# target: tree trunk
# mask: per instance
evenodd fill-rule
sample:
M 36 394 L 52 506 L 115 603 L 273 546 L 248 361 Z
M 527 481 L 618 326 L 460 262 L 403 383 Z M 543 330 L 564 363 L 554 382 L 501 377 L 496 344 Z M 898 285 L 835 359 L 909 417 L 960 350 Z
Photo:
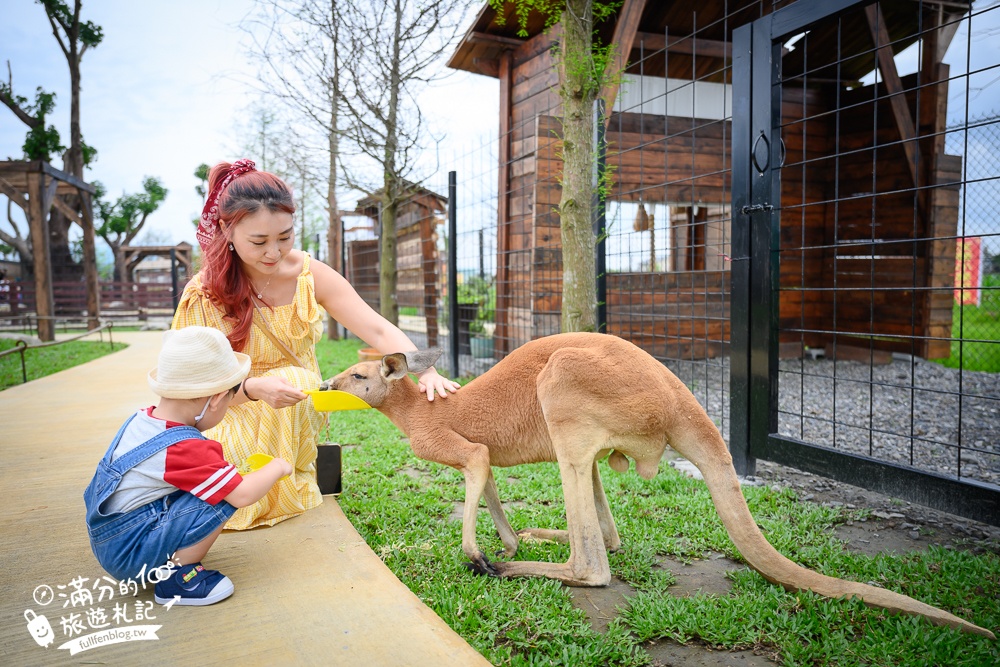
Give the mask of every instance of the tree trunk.
M 379 287 L 381 315 L 392 324 L 397 325 L 399 313 L 397 295 L 398 279 L 397 268 L 397 248 L 396 221 L 398 205 L 395 195 L 387 195 L 381 214 L 380 265 L 380 276 Z M 387 175 L 385 180 L 387 192 L 392 192 L 396 189 L 392 184 L 392 179 Z
M 71 143 L 67 160 L 70 173 L 82 179 L 83 170 L 82 135 L 80 124 L 80 62 L 76 47 L 76 41 L 72 39 L 72 57 L 70 61 L 71 89 L 72 91 L 70 129 Z
M 80 22 L 81 0 L 76 0 L 74 4 L 73 22 L 67 31 L 67 58 L 70 72 L 71 84 L 71 104 L 70 135 L 71 139 L 68 162 L 69 172 L 73 175 L 83 179 L 82 131 L 80 125 L 80 63 L 82 55 L 79 42 L 80 30 Z
M 594 128 L 593 108 L 597 87 L 593 80 L 591 50 L 593 29 L 592 0 L 568 0 L 562 16 L 563 35 L 560 62 L 560 93 L 563 105 L 563 175 L 560 207 L 563 271 L 561 331 L 565 332 L 578 331 L 596 331 L 596 296 L 595 237 L 592 220 L 593 169 L 595 148 L 593 144 Z
M 328 203 L 329 215 L 327 264 L 346 277 L 346 268 L 343 264 L 343 231 L 336 190 L 338 177 L 339 141 L 340 70 L 339 65 L 340 42 L 339 37 L 339 19 L 337 13 L 336 0 L 330 0 L 330 28 L 334 47 L 332 76 L 329 81 L 330 93 L 330 123 L 328 133 L 329 165 L 328 174 Z M 340 336 L 339 328 L 333 317 L 328 317 L 327 335 L 330 340 L 338 340 Z
M 124 257 L 120 245 L 109 244 L 112 248 L 114 258 L 113 281 L 119 283 L 126 282 L 126 270 Z
M 69 69 L 71 84 L 70 145 L 64 157 L 64 170 L 84 181 L 84 173 L 81 126 L 80 121 L 80 98 L 81 76 L 80 67 L 82 52 L 79 39 L 80 35 L 80 22 L 81 0 L 76 0 L 73 7 L 72 22 L 64 28 L 66 32 L 66 39 L 64 51 Z M 50 253 L 53 281 L 75 282 L 83 280 L 83 267 L 73 260 L 69 238 L 69 231 L 72 224 L 71 220 L 57 211 L 52 211 L 50 217 Z M 80 201 L 78 196 L 70 196 L 65 200 L 73 210 L 80 211 Z
M 336 193 L 337 175 L 337 160 L 339 153 L 338 121 L 339 87 L 335 80 L 332 84 L 333 91 L 331 108 L 330 131 L 328 137 L 329 154 L 328 199 L 329 220 L 328 233 L 328 252 L 327 263 L 335 270 L 346 276 L 346 267 L 342 266 L 343 248 L 342 228 L 338 201 Z M 327 332 L 329 340 L 338 340 L 340 336 L 336 322 L 332 317 L 328 317 Z
M 400 54 L 401 26 L 403 18 L 402 8 L 400 0 L 395 0 L 393 45 L 390 74 L 390 97 L 386 125 L 386 140 L 383 163 L 384 170 L 383 187 L 383 200 L 381 228 L 380 283 L 380 312 L 391 324 L 398 325 L 398 310 L 397 289 L 398 285 L 396 221 L 400 193 L 403 188 L 396 170 L 396 154 L 398 143 L 398 114 L 401 83 L 400 76 Z

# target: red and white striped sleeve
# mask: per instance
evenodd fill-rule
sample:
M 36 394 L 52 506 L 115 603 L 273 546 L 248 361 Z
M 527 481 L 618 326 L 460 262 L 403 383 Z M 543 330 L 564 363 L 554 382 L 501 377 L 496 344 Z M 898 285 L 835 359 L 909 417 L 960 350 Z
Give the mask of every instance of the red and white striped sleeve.
M 235 466 L 223 458 L 222 445 L 217 441 L 205 439 L 190 439 L 181 441 L 167 448 L 164 476 L 166 482 L 192 494 L 212 505 L 219 503 L 241 483 L 242 477 Z

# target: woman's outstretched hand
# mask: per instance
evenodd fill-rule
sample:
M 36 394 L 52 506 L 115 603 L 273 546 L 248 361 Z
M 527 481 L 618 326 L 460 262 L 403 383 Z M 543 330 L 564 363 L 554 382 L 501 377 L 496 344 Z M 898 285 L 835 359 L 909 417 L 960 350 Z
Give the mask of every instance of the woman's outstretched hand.
M 264 401 L 273 408 L 278 409 L 294 405 L 308 397 L 305 393 L 282 377 L 272 376 L 252 378 L 249 384 L 249 394 L 255 399 Z
M 421 393 L 426 393 L 429 401 L 434 401 L 435 394 L 439 394 L 442 398 L 447 398 L 448 393 L 455 393 L 460 387 L 459 383 L 439 375 L 434 367 L 430 367 L 418 376 L 418 388 Z

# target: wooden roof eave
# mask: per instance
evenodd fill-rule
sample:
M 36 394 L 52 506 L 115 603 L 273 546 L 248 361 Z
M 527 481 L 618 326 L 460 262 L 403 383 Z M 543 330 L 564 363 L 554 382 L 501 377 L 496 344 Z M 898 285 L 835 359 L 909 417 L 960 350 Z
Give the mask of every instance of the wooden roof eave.
M 499 60 L 502 53 L 519 48 L 530 39 L 519 36 L 520 27 L 514 3 L 506 3 L 502 26 L 496 22 L 497 13 L 488 3 L 481 9 L 452 54 L 447 63 L 447 67 L 499 79 Z M 525 29 L 530 37 L 542 32 L 544 25 L 544 18 L 534 11 L 529 14 Z

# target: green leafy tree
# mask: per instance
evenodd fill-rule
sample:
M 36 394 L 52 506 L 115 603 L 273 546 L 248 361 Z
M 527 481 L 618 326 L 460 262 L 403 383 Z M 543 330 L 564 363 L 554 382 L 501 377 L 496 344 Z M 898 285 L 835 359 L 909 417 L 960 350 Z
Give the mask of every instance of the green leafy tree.
M 25 97 L 14 93 L 12 71 L 8 60 L 8 81 L 4 83 L 0 82 L 0 100 L 29 128 L 22 148 L 25 159 L 50 161 L 54 153 L 58 154 L 66 149 L 61 143 L 59 131 L 52 124 L 46 125 L 46 118 L 55 106 L 55 94 L 46 92 L 40 87 L 36 89 L 36 95 L 33 103 Z M 10 229 L 0 229 L 0 240 L 17 252 L 25 276 L 32 276 L 34 264 L 30 234 L 21 235 L 20 227 L 14 220 L 11 210 L 11 201 L 8 197 L 7 217 Z
M 83 180 L 84 169 L 96 159 L 96 149 L 85 143 L 82 136 L 80 119 L 81 59 L 87 50 L 98 45 L 103 39 L 103 29 L 95 23 L 80 19 L 82 0 L 73 0 L 72 6 L 61 0 L 36 0 L 43 8 L 54 36 L 67 61 L 70 75 L 70 143 L 65 152 L 55 128 L 45 124 L 45 117 L 54 107 L 54 95 L 38 89 L 34 103 L 30 104 L 26 98 L 14 94 L 10 76 L 7 84 L 0 84 L 0 100 L 30 127 L 24 146 L 25 156 L 31 159 L 52 159 L 56 153 L 62 152 L 64 171 Z M 50 217 L 50 258 L 55 280 L 75 280 L 80 278 L 83 269 L 73 258 L 69 230 L 73 221 L 55 210 Z M 66 197 L 66 203 L 76 210 L 82 210 L 78 196 Z M 26 260 L 22 254 L 22 265 Z
M 65 160 L 65 170 L 75 176 L 82 178 L 84 167 L 92 163 L 96 156 L 96 150 L 83 142 L 80 120 L 80 89 L 81 77 L 80 64 L 83 56 L 88 49 L 99 45 L 103 38 L 103 29 L 91 21 L 83 21 L 80 16 L 82 0 L 75 0 L 72 7 L 62 0 L 35 0 L 44 7 L 54 36 L 67 61 L 70 70 L 71 96 L 70 129 L 70 145 Z
M 65 149 L 61 142 L 58 130 L 51 124 L 46 125 L 46 118 L 55 107 L 55 93 L 45 92 L 41 87 L 37 87 L 34 102 L 13 92 L 12 72 L 8 61 L 8 82 L 0 84 L 0 100 L 29 128 L 22 149 L 26 160 L 39 160 L 50 162 L 53 154 L 61 154 Z
M 595 135 L 595 103 L 606 83 L 620 74 L 609 69 L 613 54 L 613 46 L 601 44 L 595 26 L 613 15 L 621 5 L 620 1 L 603 2 L 596 0 L 489 0 L 502 22 L 504 5 L 513 4 L 522 36 L 527 36 L 526 26 L 529 14 L 535 11 L 545 18 L 545 30 L 559 22 L 562 30 L 557 56 L 559 72 L 559 92 L 562 102 L 563 163 L 562 190 L 559 207 L 563 260 L 562 307 L 561 331 L 596 331 L 596 270 L 595 257 L 596 237 L 593 227 L 593 205 L 595 198 L 593 171 L 596 156 Z
M 143 192 L 134 194 L 124 194 L 113 203 L 103 200 L 106 191 L 102 184 L 95 182 L 98 192 L 96 207 L 100 224 L 96 226 L 96 232 L 108 244 L 114 255 L 114 281 L 121 282 L 125 280 L 124 258 L 121 249 L 129 245 L 142 229 L 149 215 L 159 208 L 169 192 L 158 178 L 146 177 L 143 181 Z
M 207 163 L 200 163 L 193 174 L 199 180 L 199 184 L 195 188 L 196 193 L 202 198 L 203 202 L 207 196 L 207 184 L 210 167 Z
M 73 0 L 69 3 L 61 0 L 36 0 L 44 9 L 53 35 L 67 62 L 70 78 L 70 139 L 68 148 L 63 155 L 63 170 L 84 181 L 84 169 L 96 160 L 97 150 L 84 141 L 81 128 L 81 60 L 88 50 L 99 45 L 103 38 L 103 29 L 94 22 L 81 19 L 82 0 Z M 79 280 L 83 267 L 72 259 L 69 230 L 72 224 L 70 219 L 55 210 L 50 218 L 50 251 L 55 280 Z M 65 201 L 75 210 L 82 210 L 78 196 L 68 196 Z

